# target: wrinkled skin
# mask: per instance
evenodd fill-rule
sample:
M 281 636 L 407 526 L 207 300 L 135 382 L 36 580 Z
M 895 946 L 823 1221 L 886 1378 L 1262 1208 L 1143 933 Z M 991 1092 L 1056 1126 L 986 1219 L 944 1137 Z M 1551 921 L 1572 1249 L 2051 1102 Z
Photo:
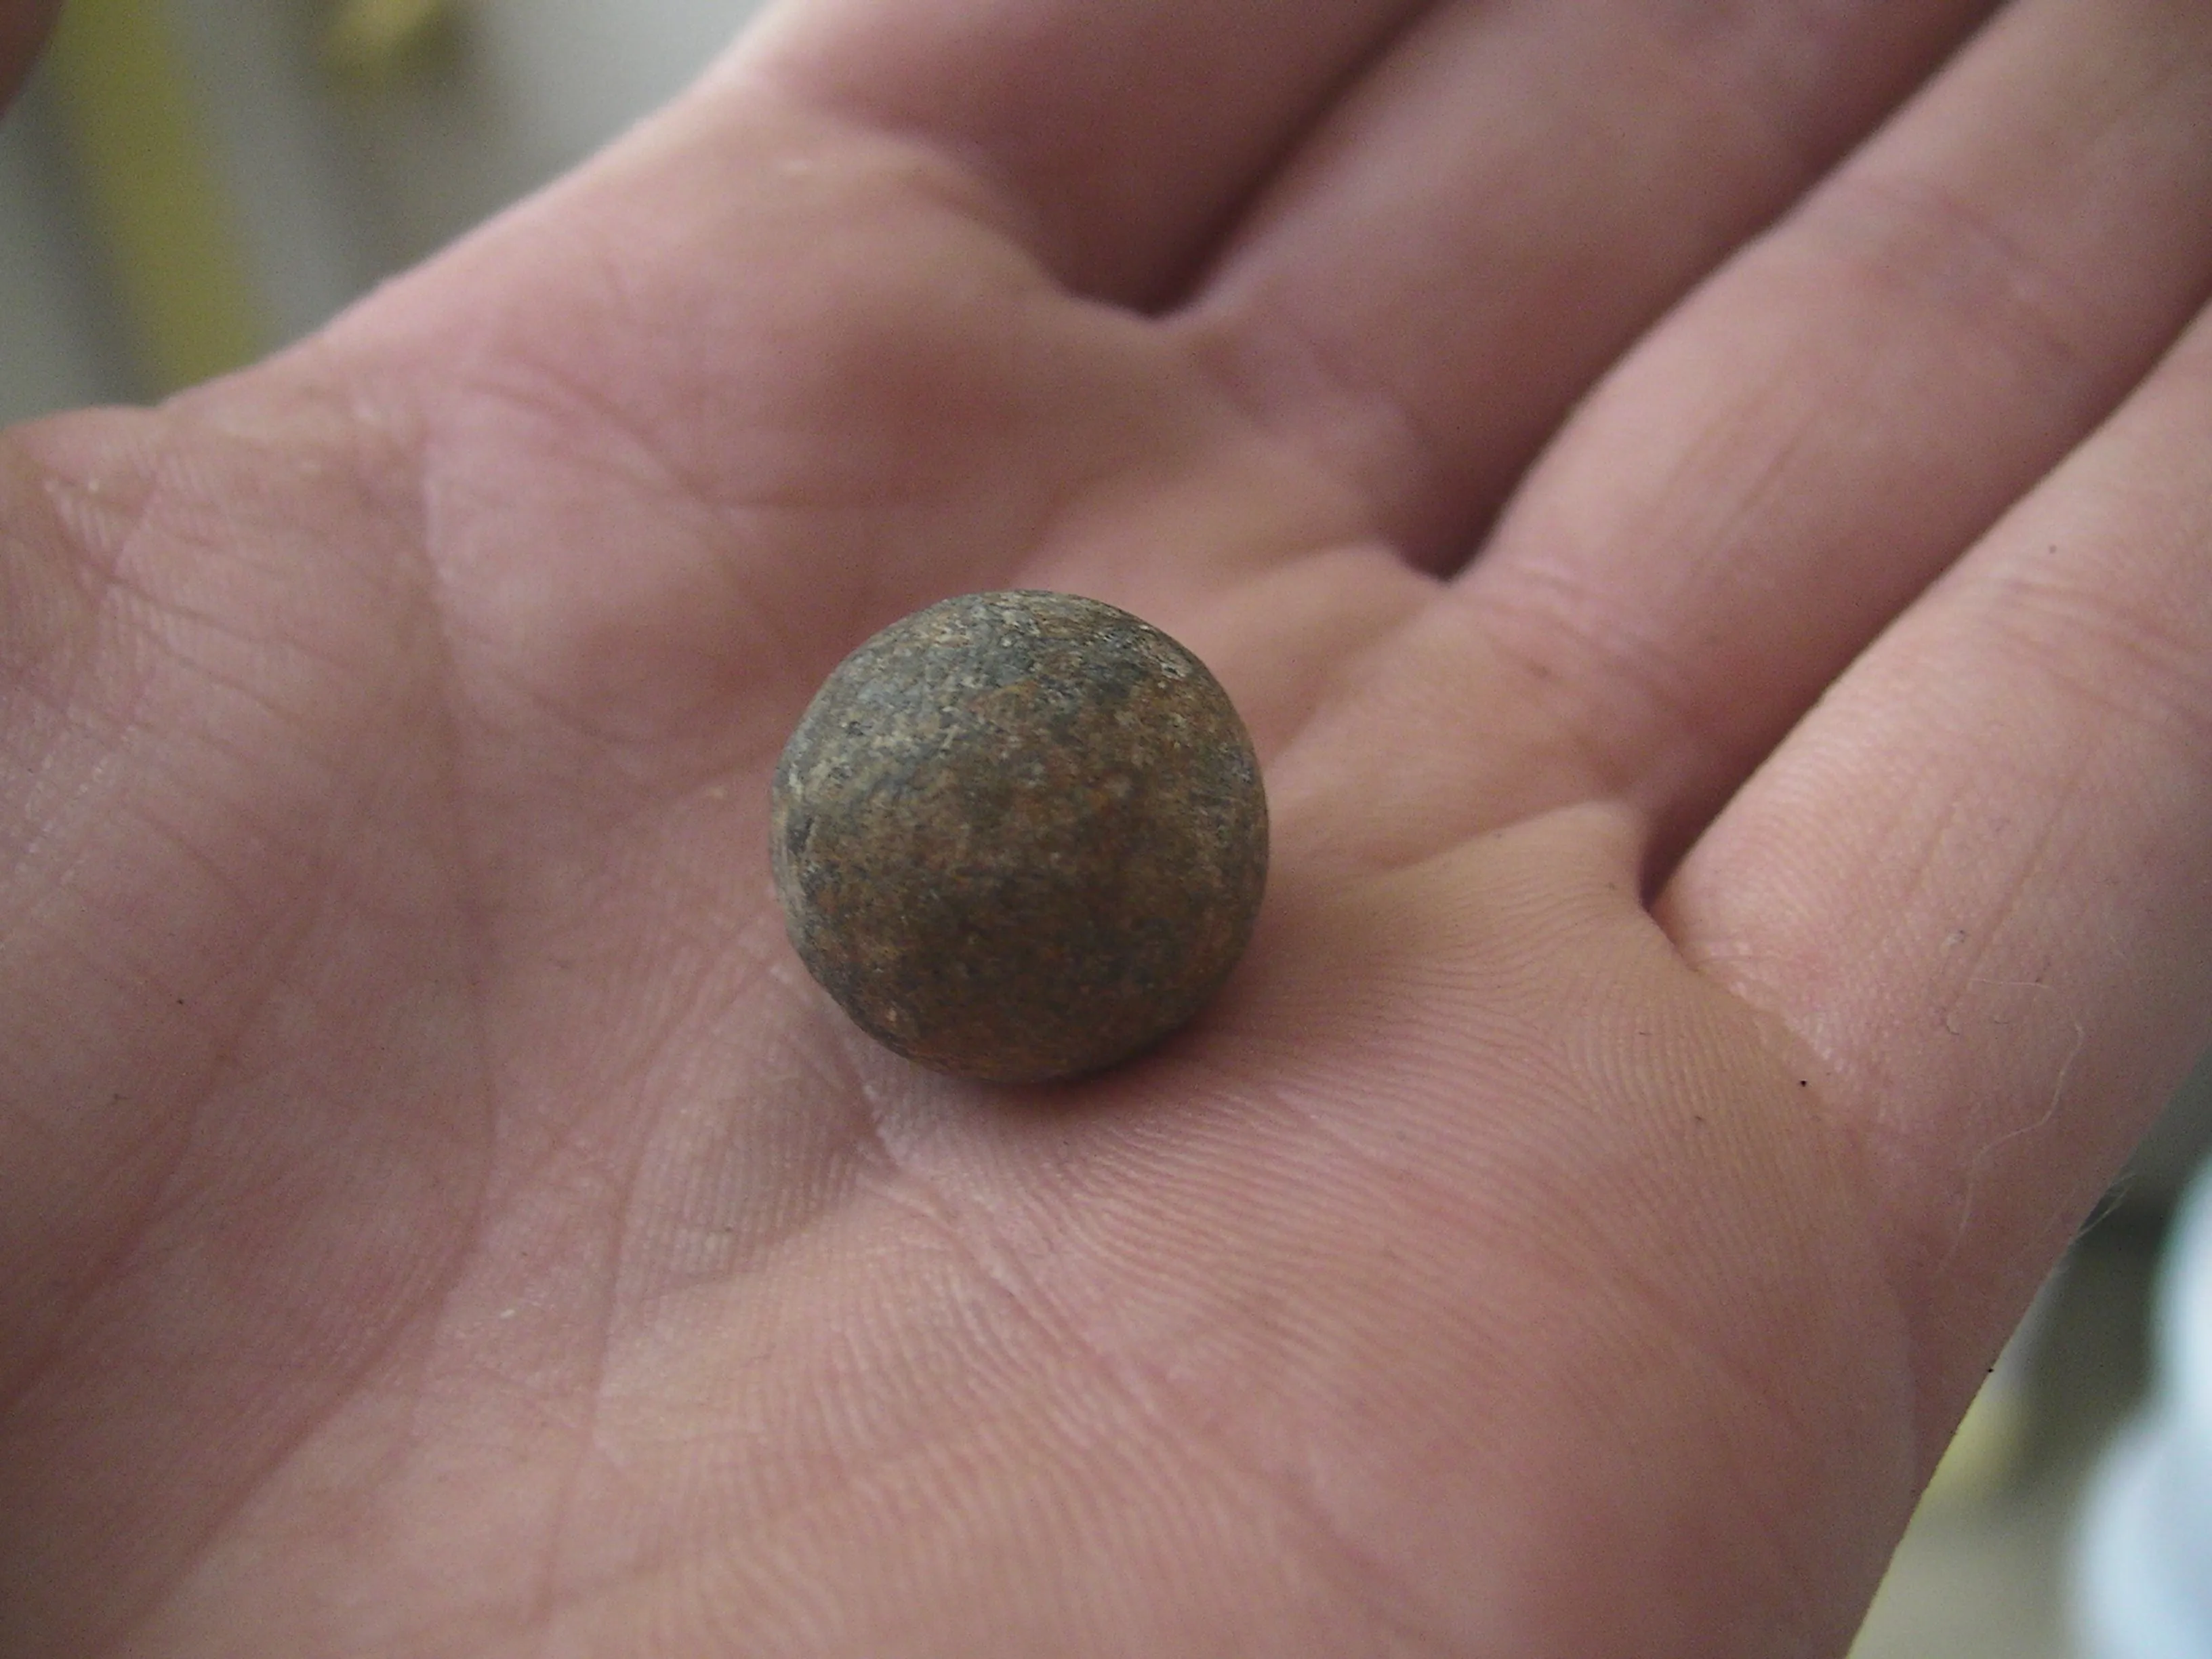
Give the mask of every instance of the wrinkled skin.
M 149 411 L 92 411 L 16 430 L 0 452 L 0 1654 L 1832 1656 L 1843 1650 L 1923 1478 L 2009 1325 L 2208 1030 L 2212 840 L 2212 13 L 2193 0 L 1513 3 L 799 0 L 758 24 L 694 93 L 598 161 L 271 362 Z M 1252 953 L 1206 1017 L 1142 1062 L 1069 1090 L 994 1092 L 918 1073 L 860 1038 L 798 969 L 775 917 L 763 850 L 769 769 L 820 676 L 876 627 L 948 592 L 1016 584 L 1085 591 L 1159 622 L 1213 665 L 1255 727 L 1275 811 L 1275 875 Z

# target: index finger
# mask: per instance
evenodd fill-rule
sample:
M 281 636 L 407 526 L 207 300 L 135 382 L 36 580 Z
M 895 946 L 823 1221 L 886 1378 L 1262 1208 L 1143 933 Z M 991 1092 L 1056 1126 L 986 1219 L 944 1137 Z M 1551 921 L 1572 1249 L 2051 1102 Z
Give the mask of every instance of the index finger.
M 1416 0 L 1334 0 L 1333 4 L 1285 7 L 1268 0 L 966 0 L 920 6 L 885 6 L 872 0 L 817 0 L 780 7 L 757 26 L 741 60 L 820 106 L 877 128 L 912 134 L 994 182 L 1024 237 L 1060 280 L 1078 291 L 1139 303 L 1170 288 L 1243 197 L 1346 78 L 1401 24 L 1428 8 Z

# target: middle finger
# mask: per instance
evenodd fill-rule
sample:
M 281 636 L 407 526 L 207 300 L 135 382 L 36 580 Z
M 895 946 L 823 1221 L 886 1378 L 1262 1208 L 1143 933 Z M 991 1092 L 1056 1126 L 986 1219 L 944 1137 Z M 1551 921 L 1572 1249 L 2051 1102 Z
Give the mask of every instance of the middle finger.
M 1365 493 L 1382 534 L 1429 566 L 1453 562 L 1569 406 L 1638 331 L 1820 173 L 1938 63 L 1990 0 L 1923 0 L 1911 5 L 1683 6 L 1628 0 L 1566 4 L 1447 0 L 1383 55 L 1297 152 L 1176 320 L 1233 393 Z
M 1298 773 L 1337 799 L 1390 804 L 1355 836 L 1362 858 L 1416 855 L 1497 818 L 1592 794 L 1626 796 L 1657 815 L 1660 868 L 1887 620 L 2106 413 L 2158 356 L 2212 286 L 2212 15 L 2196 0 L 2021 0 L 1786 221 L 1715 276 L 1624 363 L 1563 434 L 1473 568 L 1404 632 L 1303 742 Z M 1388 756 L 1374 738 L 1378 722 L 1393 729 Z

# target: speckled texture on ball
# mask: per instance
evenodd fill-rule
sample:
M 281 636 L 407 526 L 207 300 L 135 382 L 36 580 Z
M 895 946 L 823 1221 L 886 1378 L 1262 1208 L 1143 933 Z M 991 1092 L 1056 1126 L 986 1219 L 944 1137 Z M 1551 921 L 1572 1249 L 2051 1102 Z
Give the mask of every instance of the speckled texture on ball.
M 1066 593 L 1016 591 L 960 596 L 919 611 L 877 635 L 832 672 L 787 745 L 774 782 L 774 875 L 793 942 L 810 970 L 860 1026 L 895 1051 L 941 1071 L 995 1082 L 1032 1082 L 1081 1075 L 1133 1055 L 1187 1022 L 1220 986 L 1249 941 L 1265 883 L 1268 833 L 1264 793 L 1250 738 L 1224 692 L 1198 659 L 1160 630 L 1113 606 Z

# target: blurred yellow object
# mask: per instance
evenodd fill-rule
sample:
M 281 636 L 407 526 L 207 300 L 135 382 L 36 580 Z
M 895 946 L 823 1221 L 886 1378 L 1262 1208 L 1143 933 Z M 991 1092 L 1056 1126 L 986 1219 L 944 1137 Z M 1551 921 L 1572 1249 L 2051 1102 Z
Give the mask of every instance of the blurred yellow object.
M 1990 1378 L 1966 1412 L 1930 1480 L 1922 1501 L 1925 1508 L 1947 1510 L 1984 1505 L 2002 1495 L 2014 1481 L 2023 1462 L 2028 1436 L 2031 1405 L 2021 1381 L 2001 1373 Z
M 1923 1510 L 1966 1510 L 1987 1505 L 2004 1497 L 2015 1483 L 2028 1459 L 2035 1402 L 2035 1358 L 2066 1271 L 2063 1261 L 2046 1282 L 2003 1349 L 1962 1419 L 1922 1498 Z
M 372 82 L 387 80 L 410 66 L 446 37 L 457 17 L 453 0 L 339 0 L 322 37 L 324 63 L 334 72 L 352 80 Z
M 46 55 L 92 225 L 103 249 L 150 391 L 172 392 L 250 362 L 270 343 L 265 318 L 238 234 L 237 216 L 157 0 L 69 0 Z

